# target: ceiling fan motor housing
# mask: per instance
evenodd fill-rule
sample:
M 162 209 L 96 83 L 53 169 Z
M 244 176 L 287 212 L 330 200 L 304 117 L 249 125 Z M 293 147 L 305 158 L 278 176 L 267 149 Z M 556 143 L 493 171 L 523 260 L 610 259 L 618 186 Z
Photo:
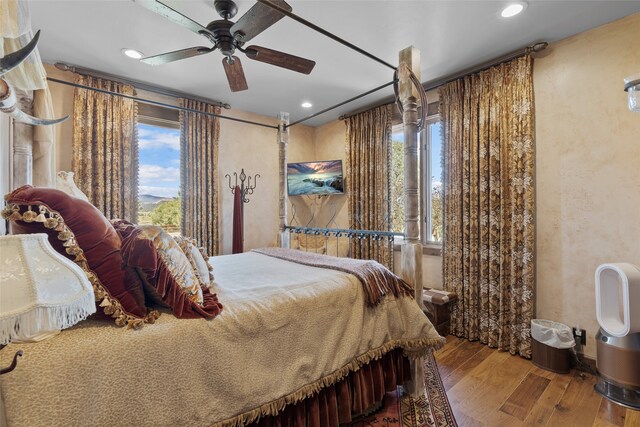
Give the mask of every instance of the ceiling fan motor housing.
M 237 46 L 241 46 L 242 43 L 236 41 L 229 30 L 234 24 L 233 22 L 226 20 L 217 20 L 208 24 L 206 28 L 213 34 L 216 42 L 216 47 L 227 57 L 233 55 Z

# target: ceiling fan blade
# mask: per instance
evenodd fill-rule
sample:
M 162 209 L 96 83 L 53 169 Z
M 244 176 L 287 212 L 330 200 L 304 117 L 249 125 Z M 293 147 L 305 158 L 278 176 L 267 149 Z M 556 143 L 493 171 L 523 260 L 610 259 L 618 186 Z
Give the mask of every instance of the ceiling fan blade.
M 231 63 L 228 62 L 228 58 L 223 58 L 222 62 L 228 81 L 231 91 L 234 92 L 243 91 L 248 89 L 248 87 L 243 69 L 240 60 L 235 56 L 232 57 L 233 62 Z
M 150 65 L 160 65 L 172 62 L 179 60 L 201 55 L 208 53 L 216 49 L 214 48 L 216 47 L 210 48 L 199 46 L 165 53 L 143 58 L 140 61 Z
M 203 26 L 189 18 L 167 5 L 157 0 L 133 0 L 143 7 L 171 21 L 207 38 L 215 44 L 215 41 L 212 33 Z
M 245 43 L 284 17 L 283 14 L 262 3 L 256 3 L 232 26 L 230 30 L 234 37 L 242 36 L 239 40 Z M 270 2 L 290 11 L 292 10 L 291 6 L 283 0 L 267 0 Z
M 300 57 L 281 52 L 263 47 L 253 45 L 246 48 L 245 51 L 246 55 L 251 59 L 263 62 L 305 74 L 310 74 L 316 64 L 315 61 L 310 60 Z

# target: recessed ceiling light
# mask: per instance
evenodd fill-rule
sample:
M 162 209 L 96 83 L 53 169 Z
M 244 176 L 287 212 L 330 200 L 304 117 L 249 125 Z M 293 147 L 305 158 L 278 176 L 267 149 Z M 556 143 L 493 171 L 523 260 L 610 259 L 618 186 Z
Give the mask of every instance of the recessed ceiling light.
M 501 13 L 501 17 L 507 18 L 512 17 L 517 15 L 526 9 L 528 3 L 524 2 L 517 2 L 515 3 L 511 3 L 504 8 Z
M 124 55 L 130 58 L 135 59 L 140 59 L 144 57 L 143 53 L 137 50 L 129 48 L 124 48 L 120 50 Z
M 311 108 L 313 106 L 311 102 L 306 101 L 301 104 L 301 107 L 306 108 Z

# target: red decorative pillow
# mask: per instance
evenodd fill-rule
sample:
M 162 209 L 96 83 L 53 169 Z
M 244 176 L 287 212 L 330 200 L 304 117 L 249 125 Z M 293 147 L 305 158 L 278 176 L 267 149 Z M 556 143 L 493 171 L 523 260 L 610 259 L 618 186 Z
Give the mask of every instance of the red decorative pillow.
M 11 230 L 13 234 L 26 234 L 47 232 L 50 243 L 57 251 L 74 261 L 85 271 L 94 288 L 97 305 L 105 314 L 114 318 L 117 325 L 141 328 L 144 322 L 153 323 L 159 314 L 155 311 L 149 313 L 145 305 L 143 286 L 135 270 L 125 266 L 120 252 L 121 240 L 117 232 L 101 212 L 88 202 L 68 195 L 62 191 L 48 188 L 38 188 L 27 185 L 17 189 L 4 197 L 8 204 L 2 213 L 4 218 L 12 222 Z
M 115 220 L 112 223 L 122 238 L 122 253 L 125 263 L 130 267 L 136 268 L 145 281 L 145 288 L 149 300 L 170 307 L 175 316 L 179 318 L 212 318 L 218 315 L 223 308 L 216 295 L 200 282 L 189 261 L 173 238 L 157 226 L 147 225 L 134 225 L 125 221 Z

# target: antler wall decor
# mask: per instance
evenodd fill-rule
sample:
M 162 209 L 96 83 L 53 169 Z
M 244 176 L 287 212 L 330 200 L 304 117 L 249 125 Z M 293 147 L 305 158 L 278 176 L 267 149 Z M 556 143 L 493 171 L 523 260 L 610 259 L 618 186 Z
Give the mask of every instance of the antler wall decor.
M 31 125 L 52 125 L 66 120 L 69 116 L 56 119 L 40 119 L 25 113 L 18 108 L 18 104 L 14 89 L 2 76 L 13 69 L 20 65 L 35 49 L 40 35 L 40 31 L 38 31 L 30 42 L 22 48 L 1 58 L 0 59 L 0 111 L 7 114 L 16 120 Z

